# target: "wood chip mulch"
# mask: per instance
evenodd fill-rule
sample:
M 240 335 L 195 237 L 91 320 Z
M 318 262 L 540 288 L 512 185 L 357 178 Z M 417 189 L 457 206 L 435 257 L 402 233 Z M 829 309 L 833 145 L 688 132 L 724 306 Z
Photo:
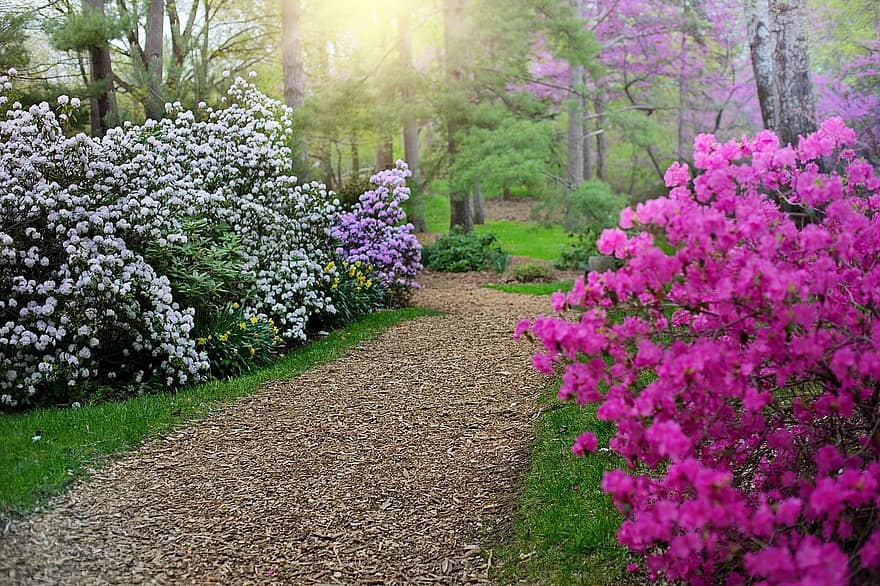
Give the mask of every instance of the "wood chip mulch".
M 549 311 L 547 298 L 512 295 L 480 288 L 474 276 L 458 278 L 427 274 L 414 303 L 444 311 L 445 315 L 405 322 L 339 360 L 292 380 L 266 385 L 258 394 L 115 460 L 54 502 L 48 512 L 15 521 L 0 539 L 0 584 L 385 584 L 486 583 L 491 575 L 491 545 L 498 529 L 508 526 L 517 495 L 516 480 L 526 469 L 537 396 L 546 381 L 530 368 L 533 346 L 510 339 L 517 320 Z

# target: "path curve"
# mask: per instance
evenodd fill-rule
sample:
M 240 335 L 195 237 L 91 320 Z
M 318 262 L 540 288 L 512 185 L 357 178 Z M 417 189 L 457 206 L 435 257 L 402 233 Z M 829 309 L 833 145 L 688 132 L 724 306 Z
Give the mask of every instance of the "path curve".
M 508 525 L 516 497 L 516 480 L 526 469 L 537 394 L 546 382 L 530 368 L 531 345 L 510 339 L 517 320 L 547 312 L 547 298 L 512 295 L 477 287 L 474 277 L 444 278 L 429 274 L 414 303 L 444 311 L 444 315 L 403 323 L 337 361 L 285 382 L 267 384 L 260 393 L 120 458 L 55 501 L 51 511 L 16 522 L 0 541 L 0 584 L 370 584 L 487 583 L 490 559 L 485 549 L 497 529 Z

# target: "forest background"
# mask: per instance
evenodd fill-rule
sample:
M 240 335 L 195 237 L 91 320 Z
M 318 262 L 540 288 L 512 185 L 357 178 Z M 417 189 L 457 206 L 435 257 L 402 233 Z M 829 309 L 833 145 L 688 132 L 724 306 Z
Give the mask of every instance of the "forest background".
M 756 82 L 762 21 L 777 2 L 701 0 L 523 0 L 519 2 L 492 0 L 252 0 L 82 0 L 10 2 L 0 1 L 0 70 L 14 69 L 15 97 L 25 105 L 70 94 L 84 99 L 68 113 L 71 131 L 87 129 L 95 136 L 120 122 L 164 117 L 166 103 L 180 102 L 186 109 L 219 102 L 231 77 L 255 72 L 258 88 L 295 108 L 297 172 L 301 179 L 321 181 L 351 200 L 364 191 L 371 171 L 390 168 L 396 159 L 405 158 L 413 172 L 409 217 L 419 231 L 426 230 L 423 193 L 443 194 L 451 200 L 451 223 L 467 231 L 482 220 L 483 197 L 531 196 L 559 202 L 549 209 L 572 230 L 572 223 L 608 224 L 622 204 L 663 194 L 663 173 L 672 161 L 688 161 L 694 138 L 702 132 L 733 139 L 767 125 Z M 860 152 L 875 164 L 880 160 L 880 4 L 871 0 L 809 1 L 793 2 L 790 45 L 806 44 L 815 121 L 838 115 L 858 131 Z

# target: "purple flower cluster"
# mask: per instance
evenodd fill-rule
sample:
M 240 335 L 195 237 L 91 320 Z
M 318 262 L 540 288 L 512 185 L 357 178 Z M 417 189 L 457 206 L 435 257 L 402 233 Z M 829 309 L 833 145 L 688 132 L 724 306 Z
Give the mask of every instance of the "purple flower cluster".
M 566 364 L 559 399 L 598 404 L 598 417 L 617 426 L 609 447 L 628 463 L 628 469 L 607 472 L 602 485 L 624 516 L 619 542 L 644 557 L 649 576 L 698 584 L 818 584 L 877 583 L 880 579 L 880 300 L 880 177 L 850 149 L 856 135 L 838 119 L 830 119 L 795 148 L 779 146 L 776 135 L 765 131 L 753 138 L 721 143 L 706 134 L 697 138 L 694 162 L 701 173 L 692 179 L 686 166 L 674 164 L 665 175 L 670 195 L 621 212 L 620 228 L 603 232 L 598 249 L 623 260 L 623 268 L 579 279 L 571 293 L 554 295 L 553 307 L 562 314 L 519 324 L 516 335 L 531 334 L 541 341 L 545 350 L 535 357 L 535 367 L 549 374 L 557 361 Z M 587 430 L 571 448 L 580 455 L 598 449 L 597 437 Z M 807 220 L 790 212 L 800 206 L 807 211 Z
M 369 180 L 376 188 L 363 194 L 350 212 L 341 212 L 337 216 L 330 234 L 337 242 L 336 254 L 340 259 L 353 263 L 359 261 L 375 268 L 377 274 L 386 285 L 392 288 L 417 288 L 416 277 L 421 269 L 421 246 L 413 233 L 413 224 L 404 222 L 406 218 L 402 205 L 409 197 L 410 191 L 406 186 L 406 178 L 412 175 L 404 161 L 397 161 L 395 168 L 379 172 Z

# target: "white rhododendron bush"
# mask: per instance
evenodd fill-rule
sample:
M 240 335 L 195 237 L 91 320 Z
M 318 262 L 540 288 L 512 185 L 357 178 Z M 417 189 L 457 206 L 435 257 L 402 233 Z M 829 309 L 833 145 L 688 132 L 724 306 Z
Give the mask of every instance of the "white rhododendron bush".
M 240 78 L 233 83 L 220 110 L 201 106 L 196 113 L 169 106 L 168 118 L 139 126 L 127 124 L 97 139 L 81 134 L 67 138 L 63 131 L 64 118 L 45 103 L 26 109 L 8 102 L 9 80 L 0 76 L 0 133 L 0 406 L 30 404 L 48 396 L 62 403 L 68 389 L 84 382 L 122 387 L 149 379 L 168 386 L 200 381 L 209 371 L 207 356 L 194 334 L 196 310 L 179 302 L 174 283 L 151 263 L 150 258 L 175 258 L 192 249 L 192 226 L 201 222 L 233 243 L 225 253 L 234 256 L 238 287 L 245 285 L 250 314 L 273 318 L 281 337 L 302 340 L 310 314 L 332 311 L 325 284 L 336 275 L 327 272 L 330 227 L 336 216 L 334 203 L 320 184 L 298 185 L 290 170 L 291 111 Z

